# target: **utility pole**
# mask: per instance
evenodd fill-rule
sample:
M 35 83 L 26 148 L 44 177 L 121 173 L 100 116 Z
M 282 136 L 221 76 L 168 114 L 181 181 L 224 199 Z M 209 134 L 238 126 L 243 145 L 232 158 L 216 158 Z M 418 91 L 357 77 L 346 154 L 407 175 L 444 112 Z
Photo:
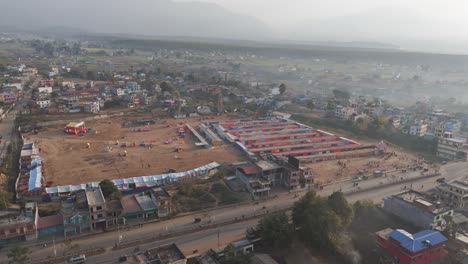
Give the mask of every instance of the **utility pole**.
M 217 237 L 217 246 L 219 250 L 220 247 L 220 232 L 218 228 Z

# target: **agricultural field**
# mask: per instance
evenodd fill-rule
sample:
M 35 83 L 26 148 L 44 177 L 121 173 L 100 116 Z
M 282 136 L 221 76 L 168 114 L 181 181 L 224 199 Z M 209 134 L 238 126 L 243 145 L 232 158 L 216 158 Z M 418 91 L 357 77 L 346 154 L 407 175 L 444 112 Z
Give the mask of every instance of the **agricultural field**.
M 44 175 L 46 182 L 53 186 L 84 183 L 109 179 L 115 179 L 149 175 L 159 175 L 174 169 L 178 172 L 185 171 L 205 165 L 211 162 L 228 163 L 242 161 L 246 158 L 231 145 L 226 144 L 219 146 L 207 148 L 196 147 L 190 135 L 180 138 L 177 134 L 178 125 L 188 123 L 195 127 L 201 123 L 201 119 L 179 119 L 155 120 L 155 123 L 145 127 L 123 127 L 123 122 L 145 118 L 133 116 L 130 120 L 126 120 L 122 117 L 91 121 L 84 124 L 91 130 L 83 136 L 75 135 L 68 135 L 63 132 L 63 125 L 53 126 L 41 129 L 37 135 L 28 135 L 28 139 L 33 139 L 41 150 L 41 156 L 44 161 L 45 170 Z

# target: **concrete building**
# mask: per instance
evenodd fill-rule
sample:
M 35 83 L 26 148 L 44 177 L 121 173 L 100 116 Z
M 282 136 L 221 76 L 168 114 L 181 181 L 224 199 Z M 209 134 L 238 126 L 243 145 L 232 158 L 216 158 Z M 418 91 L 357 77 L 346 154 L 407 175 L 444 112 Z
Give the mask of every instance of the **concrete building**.
M 260 171 L 260 176 L 272 183 L 272 186 L 278 186 L 282 185 L 283 176 L 284 168 L 281 166 L 273 162 L 267 161 L 262 161 L 264 160 L 257 162 L 255 165 L 260 168 L 261 172 Z
M 79 106 L 80 102 L 78 97 L 69 97 L 67 98 L 63 98 L 61 99 L 65 107 L 70 108 L 74 108 Z
M 86 196 L 90 215 L 91 219 L 91 224 L 92 230 L 101 229 L 106 229 L 106 202 L 100 187 L 96 188 L 91 188 L 86 190 Z
M 10 211 L 4 210 L 0 212 L 0 245 L 6 245 L 14 241 L 34 240 L 36 237 L 36 219 L 37 215 L 34 203 L 28 203 L 25 208 L 29 209 L 25 213 L 21 213 L 18 211 Z
M 261 177 L 261 169 L 255 165 L 246 165 L 236 169 L 236 176 L 244 183 L 246 188 L 252 195 L 254 199 L 264 197 L 268 197 L 271 187 L 271 182 Z
M 187 258 L 178 247 L 175 243 L 172 243 L 158 247 L 149 249 L 144 252 L 144 254 L 135 256 L 142 261 L 138 263 L 146 263 L 169 264 L 187 264 Z
M 376 233 L 376 243 L 391 256 L 387 259 L 389 263 L 412 264 L 419 264 L 434 263 L 433 261 L 439 260 L 446 254 L 444 249 L 447 238 L 443 236 L 440 232 L 432 230 L 426 230 L 413 234 L 408 233 L 404 230 L 398 229 L 394 230 L 389 228 L 388 229 L 382 230 Z
M 84 112 L 91 113 L 99 113 L 100 109 L 100 105 L 99 102 L 89 102 L 84 104 L 83 103 L 83 108 Z
M 63 216 L 64 236 L 66 238 L 79 235 L 86 233 L 90 233 L 92 231 L 90 211 L 88 208 L 88 205 L 86 195 L 86 191 L 81 190 L 71 194 L 70 197 L 65 200 L 61 202 L 61 215 Z
M 468 157 L 468 148 L 466 144 L 466 140 L 464 139 L 450 138 L 439 138 L 438 142 L 437 151 L 436 153 L 437 157 L 449 160 L 462 160 L 466 161 Z
M 172 202 L 170 194 L 163 188 L 157 187 L 159 188 L 155 188 L 151 189 L 151 193 L 150 193 L 152 201 L 153 201 L 156 206 L 157 210 L 157 216 L 160 217 L 164 217 L 169 216 L 169 215 L 172 211 Z
M 384 210 L 393 214 L 399 217 L 403 220 L 417 227 L 426 229 L 429 228 L 433 229 L 436 228 L 443 228 L 446 223 L 444 217 L 445 215 L 453 216 L 454 213 L 452 209 L 442 207 L 425 199 L 423 195 L 413 190 L 410 190 L 399 194 L 384 198 Z
M 459 180 L 448 183 L 445 183 L 437 187 L 438 194 L 441 200 L 446 203 L 451 207 L 455 209 L 464 209 L 468 210 L 468 181 L 457 181 Z
M 336 117 L 343 120 L 348 120 L 352 119 L 353 115 L 357 114 L 356 113 L 356 110 L 353 108 L 349 107 L 337 106 L 335 112 L 335 117 Z
M 125 219 L 123 216 L 123 208 L 121 203 L 120 200 L 113 200 L 106 202 L 106 229 L 112 229 L 125 224 Z
M 48 86 L 44 87 L 38 87 L 38 91 L 40 95 L 42 93 L 51 94 L 52 92 L 52 87 Z
M 425 135 L 428 130 L 428 125 L 422 121 L 417 121 L 419 122 L 416 122 L 412 125 L 409 128 L 409 134 L 413 136 L 416 136 L 421 137 Z
M 37 100 L 36 103 L 39 107 L 40 108 L 49 108 L 51 106 L 51 102 L 50 99 L 40 99 L 42 100 Z

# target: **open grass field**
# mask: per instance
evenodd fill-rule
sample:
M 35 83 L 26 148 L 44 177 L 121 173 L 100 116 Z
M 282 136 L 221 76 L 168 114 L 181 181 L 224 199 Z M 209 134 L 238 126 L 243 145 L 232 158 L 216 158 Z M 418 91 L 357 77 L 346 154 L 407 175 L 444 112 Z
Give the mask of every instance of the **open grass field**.
M 196 119 L 169 119 L 165 121 L 156 121 L 155 125 L 150 125 L 150 131 L 144 132 L 132 132 L 139 127 L 127 128 L 122 128 L 123 117 L 95 121 L 86 123 L 86 127 L 93 128 L 92 132 L 82 136 L 64 134 L 62 126 L 54 126 L 42 129 L 37 135 L 30 136 L 37 144 L 41 150 L 41 156 L 44 160 L 45 168 L 44 176 L 46 181 L 53 181 L 52 186 L 84 183 L 106 179 L 114 179 L 150 175 L 162 174 L 170 169 L 174 169 L 178 172 L 188 170 L 202 166 L 214 161 L 220 163 L 230 163 L 245 160 L 244 156 L 231 145 L 225 145 L 208 148 L 195 147 L 190 135 L 182 139 L 177 136 L 176 131 L 178 123 L 189 123 L 196 128 L 202 120 Z M 141 147 L 140 143 L 151 144 L 151 147 Z M 120 147 L 125 142 L 128 147 L 124 148 Z M 122 157 L 123 152 L 127 150 L 127 156 Z M 168 139 L 173 143 L 165 144 Z M 176 152 L 176 148 L 180 148 L 180 152 Z

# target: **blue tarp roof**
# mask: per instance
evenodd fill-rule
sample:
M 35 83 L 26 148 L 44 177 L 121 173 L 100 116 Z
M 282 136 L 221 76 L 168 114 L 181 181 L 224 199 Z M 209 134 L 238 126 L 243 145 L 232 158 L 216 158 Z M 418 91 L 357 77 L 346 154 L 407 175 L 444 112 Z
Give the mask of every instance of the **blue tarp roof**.
M 31 162 L 31 168 L 29 178 L 28 187 L 28 191 L 31 191 L 38 188 L 41 188 L 42 177 L 41 164 L 42 160 L 39 158 L 33 158 Z
M 396 229 L 390 233 L 390 237 L 394 239 L 400 243 L 402 247 L 413 253 L 420 251 L 428 247 L 425 241 L 429 242 L 428 245 L 434 246 L 447 241 L 447 238 L 437 231 L 431 230 L 425 230 L 412 235 L 404 230 Z
M 114 184 L 118 185 L 137 183 L 156 183 L 162 181 L 169 182 L 176 181 L 180 178 L 192 174 L 188 172 L 204 172 L 218 167 L 221 165 L 215 162 L 213 162 L 195 169 L 184 172 L 164 174 L 160 175 L 144 176 L 112 180 Z M 90 182 L 92 183 L 73 185 L 61 186 L 46 188 L 46 192 L 49 194 L 60 193 L 64 193 L 84 189 L 91 187 L 97 187 L 99 184 L 99 182 Z

